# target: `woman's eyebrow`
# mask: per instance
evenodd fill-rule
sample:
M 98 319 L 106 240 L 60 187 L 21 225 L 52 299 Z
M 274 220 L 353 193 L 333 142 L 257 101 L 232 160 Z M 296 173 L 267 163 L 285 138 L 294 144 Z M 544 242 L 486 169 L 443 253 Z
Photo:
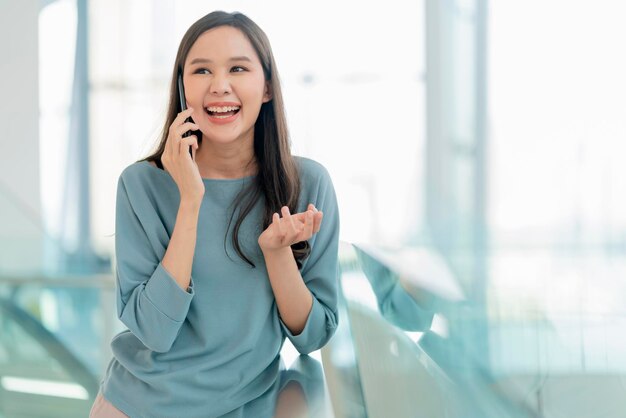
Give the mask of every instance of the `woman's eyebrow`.
M 191 65 L 198 63 L 212 63 L 213 61 L 209 59 L 205 58 L 195 58 L 190 62 L 190 66 Z M 228 62 L 239 61 L 244 61 L 251 62 L 251 59 L 246 56 L 234 56 L 236 57 L 231 57 Z

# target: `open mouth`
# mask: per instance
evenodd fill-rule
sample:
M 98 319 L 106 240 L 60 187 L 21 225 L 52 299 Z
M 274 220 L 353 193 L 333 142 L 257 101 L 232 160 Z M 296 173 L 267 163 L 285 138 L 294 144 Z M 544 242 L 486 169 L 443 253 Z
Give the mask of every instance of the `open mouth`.
M 236 106 L 226 106 L 222 107 L 213 107 L 205 109 L 209 116 L 213 118 L 220 119 L 225 119 L 231 117 L 235 115 L 240 111 L 240 107 Z

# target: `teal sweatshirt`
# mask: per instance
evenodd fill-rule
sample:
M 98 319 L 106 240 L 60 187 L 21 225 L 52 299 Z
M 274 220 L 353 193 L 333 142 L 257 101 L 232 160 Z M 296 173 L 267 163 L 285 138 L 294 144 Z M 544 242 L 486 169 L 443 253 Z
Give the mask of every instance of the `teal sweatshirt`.
M 198 221 L 196 245 L 189 289 L 183 290 L 161 264 L 174 228 L 180 200 L 179 189 L 170 174 L 144 161 L 137 162 L 125 168 L 118 181 L 116 208 L 116 251 L 117 309 L 118 317 L 128 329 L 115 336 L 111 343 L 113 357 L 101 382 L 101 390 L 105 398 L 131 418 L 202 418 L 219 417 L 260 396 L 272 386 L 279 372 L 279 354 L 286 336 L 302 355 L 319 349 L 331 338 L 337 326 L 338 244 L 340 223 L 336 197 L 329 173 L 321 164 L 305 157 L 295 157 L 300 171 L 301 191 L 296 212 L 304 212 L 310 202 L 324 213 L 320 231 L 309 240 L 311 252 L 299 271 L 313 298 L 313 305 L 303 331 L 294 336 L 280 318 L 261 250 L 257 242 L 262 230 L 263 197 L 258 201 L 240 226 L 239 239 L 244 254 L 256 264 L 255 269 L 238 256 L 232 244 L 231 235 L 238 212 L 233 219 L 225 245 L 224 239 L 232 209 L 230 205 L 244 185 L 254 180 L 253 176 L 236 179 L 203 179 L 205 190 Z

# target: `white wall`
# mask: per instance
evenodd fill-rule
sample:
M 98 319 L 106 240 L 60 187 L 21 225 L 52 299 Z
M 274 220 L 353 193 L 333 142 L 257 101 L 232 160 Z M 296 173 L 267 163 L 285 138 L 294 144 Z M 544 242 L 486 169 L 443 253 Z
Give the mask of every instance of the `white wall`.
M 38 16 L 40 8 L 40 0 L 0 0 L 0 267 L 0 275 L 5 276 L 10 272 L 18 270 L 22 272 L 26 266 L 33 272 L 40 268 L 42 250 L 41 211 L 39 161 L 38 36 Z

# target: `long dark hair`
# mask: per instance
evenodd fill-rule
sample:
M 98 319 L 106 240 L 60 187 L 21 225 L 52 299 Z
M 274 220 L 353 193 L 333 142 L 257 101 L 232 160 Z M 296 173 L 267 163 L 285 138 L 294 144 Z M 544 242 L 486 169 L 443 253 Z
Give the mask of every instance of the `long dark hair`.
M 242 251 L 238 238 L 240 226 L 259 198 L 264 195 L 263 231 L 271 224 L 273 212 L 281 213 L 281 207 L 288 206 L 291 214 L 296 214 L 298 198 L 301 190 L 300 175 L 296 162 L 291 153 L 289 137 L 281 89 L 275 62 L 268 38 L 265 34 L 250 18 L 239 12 L 228 13 L 221 11 L 216 11 L 206 15 L 194 23 L 187 31 L 181 40 L 173 68 L 170 86 L 169 104 L 158 147 L 151 155 L 139 161 L 150 161 L 159 162 L 164 151 L 170 127 L 179 112 L 177 79 L 178 69 L 184 69 L 184 63 L 192 46 L 199 36 L 208 30 L 221 26 L 230 26 L 240 30 L 252 44 L 262 64 L 265 80 L 270 82 L 271 100 L 262 104 L 254 129 L 254 152 L 259 170 L 252 182 L 238 194 L 232 205 L 233 209 L 224 241 L 225 250 L 227 235 L 235 212 L 239 204 L 243 207 L 235 224 L 232 237 L 233 245 L 240 257 L 253 267 L 257 267 Z M 305 241 L 291 246 L 298 268 L 302 268 L 302 263 L 310 252 L 309 242 Z

